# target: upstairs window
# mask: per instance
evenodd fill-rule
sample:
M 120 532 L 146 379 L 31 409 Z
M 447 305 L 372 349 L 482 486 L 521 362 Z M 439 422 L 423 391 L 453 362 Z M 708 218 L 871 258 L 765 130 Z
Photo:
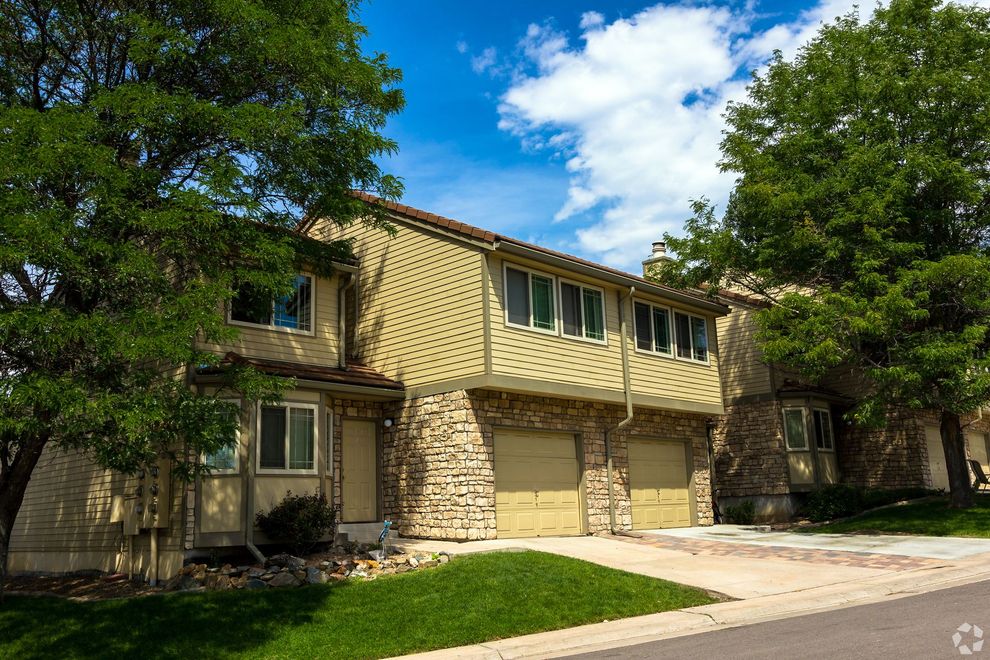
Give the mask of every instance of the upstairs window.
M 561 281 L 560 288 L 562 331 L 564 335 L 605 342 L 604 304 L 604 298 L 602 290 Z
M 814 409 L 813 414 L 814 428 L 817 448 L 826 451 L 834 451 L 834 439 L 830 413 L 827 409 Z
M 505 287 L 507 323 L 550 332 L 556 332 L 556 306 L 554 298 L 554 281 L 551 277 L 506 266 L 505 273 Z
M 666 308 L 650 305 L 645 303 L 635 302 L 634 307 L 634 314 L 636 341 L 636 345 L 638 349 L 670 356 L 673 353 L 670 328 L 670 311 Z
M 288 295 L 274 300 L 250 285 L 241 285 L 231 303 L 230 320 L 236 322 L 304 332 L 313 332 L 313 279 L 307 275 L 298 275 L 293 284 L 293 291 Z
M 708 362 L 708 347 L 707 324 L 704 318 L 678 312 L 674 314 L 675 328 L 675 338 L 677 346 L 677 358 L 704 362 Z

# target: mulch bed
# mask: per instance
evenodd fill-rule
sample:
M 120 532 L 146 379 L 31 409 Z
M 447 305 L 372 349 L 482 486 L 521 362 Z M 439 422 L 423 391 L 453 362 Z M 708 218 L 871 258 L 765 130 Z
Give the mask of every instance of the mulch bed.
M 10 577 L 6 580 L 5 588 L 8 593 L 57 596 L 87 601 L 132 597 L 160 593 L 162 588 L 152 587 L 137 581 L 128 581 L 126 575 L 78 575 L 36 576 L 26 575 Z

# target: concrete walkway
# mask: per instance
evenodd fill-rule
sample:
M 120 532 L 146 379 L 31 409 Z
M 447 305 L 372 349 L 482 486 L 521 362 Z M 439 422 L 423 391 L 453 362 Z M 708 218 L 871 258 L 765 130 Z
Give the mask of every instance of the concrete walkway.
M 885 535 L 839 534 L 819 534 L 763 531 L 756 527 L 732 525 L 718 525 L 711 527 L 699 527 L 641 532 L 642 534 L 664 538 L 700 540 L 754 545 L 893 555 L 930 558 L 947 560 L 960 559 L 990 552 L 990 539 Z

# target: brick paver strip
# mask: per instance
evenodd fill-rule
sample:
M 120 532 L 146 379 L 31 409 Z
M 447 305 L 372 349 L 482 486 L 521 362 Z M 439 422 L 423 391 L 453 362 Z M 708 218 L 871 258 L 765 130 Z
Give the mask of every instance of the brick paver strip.
M 836 564 L 853 567 L 882 569 L 899 571 L 930 567 L 945 563 L 935 559 L 850 551 L 798 548 L 749 544 L 742 542 L 727 542 L 669 537 L 637 537 L 615 536 L 617 540 L 687 553 L 720 556 L 731 556 L 749 558 Z

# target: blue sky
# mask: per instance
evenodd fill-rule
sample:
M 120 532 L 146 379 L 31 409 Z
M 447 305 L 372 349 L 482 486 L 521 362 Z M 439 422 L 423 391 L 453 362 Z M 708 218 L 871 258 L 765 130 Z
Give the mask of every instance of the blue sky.
M 791 56 L 822 23 L 850 10 L 853 1 L 685 3 L 571 2 L 369 0 L 360 15 L 370 32 L 365 49 L 388 53 L 391 63 L 403 70 L 407 109 L 391 121 L 386 132 L 399 142 L 400 154 L 384 162 L 387 170 L 405 179 L 404 203 L 633 272 L 665 230 L 678 234 L 689 211 L 689 199 L 704 196 L 723 204 L 733 178 L 716 170 L 723 109 L 727 100 L 744 96 L 747 72 L 760 66 L 775 47 Z

